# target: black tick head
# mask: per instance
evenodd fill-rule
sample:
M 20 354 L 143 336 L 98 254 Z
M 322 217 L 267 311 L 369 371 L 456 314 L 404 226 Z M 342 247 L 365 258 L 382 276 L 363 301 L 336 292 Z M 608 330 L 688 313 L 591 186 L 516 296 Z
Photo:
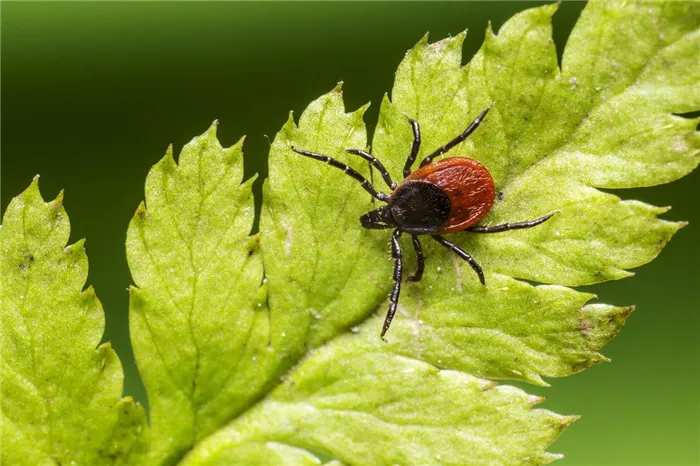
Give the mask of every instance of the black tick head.
M 363 227 L 369 229 L 385 229 L 398 226 L 397 225 L 391 213 L 389 205 L 371 211 L 365 214 L 360 217 L 360 222 Z

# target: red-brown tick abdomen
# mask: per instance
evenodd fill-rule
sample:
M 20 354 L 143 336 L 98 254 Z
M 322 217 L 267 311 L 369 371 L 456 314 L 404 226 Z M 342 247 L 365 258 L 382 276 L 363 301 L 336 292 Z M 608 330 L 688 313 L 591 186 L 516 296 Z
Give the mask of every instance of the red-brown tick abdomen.
M 435 234 L 441 234 L 457 232 L 477 223 L 487 214 L 493 204 L 495 193 L 495 188 L 493 180 L 488 170 L 485 166 L 473 159 L 461 157 L 453 157 L 434 162 L 419 169 L 409 175 L 405 181 L 411 180 L 428 182 L 437 186 L 448 196 L 451 204 L 450 216 Z

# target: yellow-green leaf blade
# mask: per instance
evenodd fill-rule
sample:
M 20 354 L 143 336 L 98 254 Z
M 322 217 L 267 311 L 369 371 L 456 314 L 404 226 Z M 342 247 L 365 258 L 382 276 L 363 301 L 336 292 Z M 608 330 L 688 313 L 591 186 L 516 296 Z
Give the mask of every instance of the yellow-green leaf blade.
M 149 393 L 153 440 L 150 462 L 172 462 L 184 454 L 194 442 L 215 430 L 246 407 L 266 383 L 265 365 L 275 368 L 267 350 L 268 314 L 259 306 L 262 269 L 257 250 L 257 239 L 248 236 L 253 220 L 251 181 L 242 184 L 242 141 L 228 149 L 221 148 L 216 136 L 216 125 L 184 147 L 176 165 L 170 151 L 150 172 L 146 184 L 146 202 L 137 211 L 129 227 L 127 238 L 127 257 L 136 286 L 131 289 L 130 315 L 133 345 L 138 365 Z M 261 369 L 261 373 L 249 370 L 251 366 Z M 260 361 L 254 362 L 255 353 L 260 353 Z
M 141 407 L 128 400 L 120 400 L 123 376 L 119 359 L 108 343 L 98 346 L 104 330 L 104 313 L 92 287 L 83 290 L 87 275 L 87 258 L 82 241 L 67 246 L 70 230 L 69 220 L 63 207 L 62 194 L 47 204 L 42 199 L 36 178 L 28 189 L 10 202 L 4 216 L 0 238 L 1 307 L 0 332 L 2 343 L 0 350 L 1 373 L 0 390 L 2 464 L 122 464 L 137 457 L 143 450 L 147 441 L 145 418 Z M 129 409 L 129 416 L 122 416 L 123 409 Z
M 346 464 L 378 465 L 393 464 L 545 464 L 559 457 L 544 450 L 573 419 L 532 407 L 543 400 L 511 387 L 502 386 L 455 371 L 441 371 L 426 363 L 392 354 L 375 335 L 352 335 L 338 338 L 303 361 L 261 405 L 207 440 L 183 462 L 188 465 L 229 464 L 248 464 L 237 453 L 251 445 L 260 445 L 273 442 L 306 449 L 336 458 Z
M 366 162 L 345 152 L 343 148 L 363 148 L 366 144 L 366 134 L 362 120 L 363 108 L 351 113 L 345 113 L 340 85 L 308 106 L 300 118 L 298 126 L 290 119 L 275 139 L 271 148 L 269 163 L 270 178 L 267 182 L 261 219 L 262 242 L 261 246 L 269 289 L 269 303 L 273 329 L 272 344 L 290 355 L 290 363 L 301 357 L 303 345 L 314 346 L 365 319 L 369 310 L 383 300 L 383 291 L 378 286 L 390 265 L 373 251 L 383 244 L 383 240 L 358 227 L 359 214 L 371 208 L 369 194 L 340 170 L 304 157 L 291 151 L 291 147 L 332 155 L 364 174 L 368 173 Z

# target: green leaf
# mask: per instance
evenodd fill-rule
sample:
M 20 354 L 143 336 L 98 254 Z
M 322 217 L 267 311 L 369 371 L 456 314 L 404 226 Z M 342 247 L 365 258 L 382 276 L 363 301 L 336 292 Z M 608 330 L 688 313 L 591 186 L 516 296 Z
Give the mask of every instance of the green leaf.
M 558 215 L 536 228 L 492 235 L 458 234 L 450 235 L 485 268 L 487 287 L 482 286 L 469 266 L 427 237 L 423 242 L 428 263 L 421 283 L 404 283 L 399 311 L 384 344 L 378 337 L 393 273 L 387 232 L 362 229 L 357 218 L 374 207 L 364 189 L 340 170 L 294 153 L 291 146 L 330 155 L 368 176 L 367 164 L 342 149 L 368 147 L 362 109 L 346 114 L 340 86 L 313 102 L 295 123 L 291 116 L 272 144 L 258 237 L 247 237 L 254 213 L 249 182 L 241 184 L 241 142 L 229 149 L 220 148 L 213 128 L 184 148 L 176 165 L 171 152 L 151 170 L 146 183 L 146 203 L 138 209 L 127 234 L 127 253 L 135 284 L 131 294 L 131 322 L 135 353 L 149 393 L 153 439 L 149 464 L 365 464 L 543 464 L 559 457 L 545 451 L 574 418 L 532 408 L 541 399 L 487 379 L 514 379 L 545 385 L 543 377 L 564 377 L 607 359 L 597 351 L 618 333 L 633 308 L 590 302 L 595 296 L 566 288 L 629 276 L 629 270 L 653 259 L 682 224 L 658 219 L 665 209 L 622 199 L 598 189 L 645 186 L 671 181 L 693 170 L 700 157 L 700 140 L 695 121 L 671 114 L 700 108 L 700 69 L 693 59 L 699 47 L 698 7 L 692 4 L 590 3 L 570 39 L 560 71 L 551 37 L 551 20 L 556 4 L 524 11 L 507 22 L 496 35 L 489 30 L 482 48 L 467 67 L 460 64 L 463 34 L 430 45 L 425 37 L 406 56 L 398 69 L 392 97 L 383 99 L 372 149 L 398 180 L 413 138 L 406 116 L 421 122 L 423 156 L 457 135 L 486 107 L 493 104 L 487 119 L 471 137 L 446 155 L 473 157 L 489 167 L 501 195 L 482 224 L 529 220 L 554 211 Z M 402 240 L 409 273 L 415 266 L 409 237 Z
M 631 275 L 626 269 L 644 264 L 653 258 L 683 224 L 664 221 L 655 217 L 667 210 L 603 193 L 583 181 L 576 157 L 582 150 L 560 135 L 559 146 L 543 144 L 566 125 L 573 130 L 586 123 L 575 110 L 579 92 L 587 92 L 581 82 L 575 89 L 558 71 L 550 23 L 556 4 L 522 12 L 505 24 L 497 37 L 488 30 L 483 47 L 466 67 L 460 66 L 462 35 L 430 45 L 425 39 L 410 51 L 398 71 L 392 100 L 383 101 L 372 151 L 398 174 L 413 137 L 403 114 L 419 120 L 423 136 L 422 154 L 427 154 L 463 130 L 482 109 L 495 102 L 486 120 L 470 138 L 447 155 L 475 157 L 488 167 L 502 196 L 482 223 L 486 225 L 533 219 L 550 212 L 559 212 L 553 219 L 535 228 L 490 235 L 455 234 L 454 239 L 483 265 L 488 287 L 482 287 L 469 267 L 439 245 L 427 244 L 428 269 L 421 284 L 406 286 L 402 303 L 409 320 L 394 326 L 392 342 L 401 354 L 421 357 L 440 367 L 456 368 L 486 377 L 513 378 L 544 385 L 541 376 L 565 376 L 606 359 L 596 351 L 618 332 L 632 308 L 584 304 L 594 296 L 559 287 L 530 286 L 509 277 L 570 285 L 585 284 Z M 628 134 L 620 136 L 626 145 L 599 145 L 602 159 L 631 157 L 633 147 L 646 152 L 633 155 L 643 160 L 670 159 L 678 160 L 676 178 L 692 170 L 700 157 L 700 139 L 694 129 L 697 121 L 666 115 L 666 107 L 648 108 L 648 120 L 673 120 L 666 146 L 648 146 Z M 577 24 L 565 53 L 564 67 L 579 37 L 606 22 L 611 14 L 606 3 L 590 3 L 583 18 L 595 16 L 597 20 Z M 649 12 L 630 4 L 627 28 L 634 26 L 636 15 L 647 17 Z M 690 12 L 666 11 L 682 23 Z M 613 58 L 597 54 L 596 70 Z M 684 152 L 669 141 L 678 140 L 690 141 Z M 634 46 L 608 45 L 615 52 L 622 48 L 635 55 Z M 676 91 L 676 102 L 685 102 L 683 90 Z M 659 11 L 658 22 L 673 22 Z M 590 67 L 594 60 L 581 60 L 581 67 Z M 667 181 L 664 174 L 658 174 L 655 183 Z M 580 75 L 592 74 L 591 69 L 582 69 Z M 637 45 L 643 47 L 645 37 L 639 37 Z M 611 131 L 607 125 L 593 131 Z M 643 130 L 635 136 L 646 140 Z M 669 88 L 656 91 L 669 95 Z M 647 173 L 649 185 L 654 175 Z
M 543 398 L 529 396 L 521 390 L 480 379 L 458 371 L 441 370 L 423 362 L 389 353 L 374 331 L 357 335 L 347 335 L 312 353 L 261 403 L 242 417 L 207 440 L 188 457 L 184 464 L 251 464 L 245 453 L 256 446 L 262 448 L 268 441 L 325 453 L 337 458 L 344 464 L 380 465 L 389 464 L 544 464 L 560 457 L 543 451 L 575 417 L 560 416 L 545 410 L 531 408 Z M 305 464 L 292 461 L 278 464 Z
M 366 133 L 362 119 L 365 107 L 345 115 L 340 84 L 330 93 L 309 105 L 296 127 L 291 117 L 273 142 L 270 153 L 269 176 L 264 193 L 263 211 L 261 216 L 262 248 L 268 287 L 273 339 L 296 360 L 303 354 L 306 345 L 314 347 L 365 319 L 370 311 L 385 300 L 387 279 L 391 273 L 391 263 L 387 261 L 385 237 L 359 227 L 358 216 L 370 208 L 369 197 L 358 183 L 348 182 L 348 177 L 341 171 L 291 152 L 290 144 L 342 158 L 346 147 L 365 148 Z M 361 160 L 345 160 L 360 172 L 365 165 Z
M 98 346 L 104 330 L 104 313 L 92 287 L 83 290 L 89 268 L 82 240 L 66 247 L 70 232 L 69 220 L 63 207 L 63 194 L 45 204 L 39 191 L 38 176 L 25 192 L 11 201 L 4 215 L 0 239 L 1 306 L 0 319 L 1 338 L 0 363 L 2 378 L 0 385 L 2 424 L 0 436 L 2 446 L 1 463 L 6 464 L 121 464 L 134 459 L 146 448 L 147 434 L 143 409 L 129 398 L 120 399 L 123 376 L 119 359 L 108 342 Z
M 149 395 L 153 441 L 149 462 L 173 463 L 196 442 L 248 407 L 262 388 L 268 383 L 278 364 L 277 355 L 268 349 L 268 310 L 263 307 L 264 289 L 259 289 L 262 279 L 262 267 L 257 250 L 258 238 L 248 238 L 253 218 L 252 179 L 242 185 L 242 140 L 229 149 L 223 149 L 216 138 L 214 123 L 207 133 L 185 146 L 176 165 L 171 150 L 149 173 L 146 183 L 146 203 L 138 208 L 127 232 L 127 257 L 136 287 L 131 287 L 130 322 L 135 356 Z

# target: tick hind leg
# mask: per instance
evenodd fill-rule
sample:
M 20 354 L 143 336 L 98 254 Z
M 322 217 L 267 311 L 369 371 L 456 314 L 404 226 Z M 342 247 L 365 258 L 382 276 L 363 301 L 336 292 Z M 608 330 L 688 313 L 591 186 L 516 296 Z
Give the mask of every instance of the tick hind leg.
M 425 263 L 424 254 L 419 240 L 417 235 L 412 235 L 412 240 L 417 259 L 417 269 L 415 274 L 407 278 L 408 281 L 417 282 L 421 280 L 424 270 Z
M 557 212 L 553 212 L 544 216 L 531 221 L 518 222 L 514 223 L 508 223 L 492 226 L 473 226 L 466 229 L 465 231 L 476 233 L 496 233 L 511 230 L 530 228 L 541 224 L 550 219 Z
M 392 236 L 392 256 L 395 261 L 393 280 L 394 283 L 392 291 L 389 297 L 390 299 L 390 304 L 385 319 L 381 333 L 382 340 L 386 342 L 384 337 L 388 330 L 396 312 L 401 288 L 401 283 L 403 272 L 403 259 L 400 244 L 398 239 L 401 235 L 401 231 L 396 229 Z
M 431 235 L 432 238 L 445 247 L 455 253 L 460 257 L 469 263 L 469 264 L 476 273 L 482 285 L 485 285 L 485 280 L 482 268 L 480 266 L 472 256 L 455 244 L 438 235 Z
M 476 130 L 487 114 L 491 107 L 491 106 L 481 112 L 479 116 L 465 129 L 465 131 L 424 158 L 420 164 L 420 168 L 432 162 L 435 157 L 442 155 L 447 152 L 452 148 L 464 141 L 468 136 Z

